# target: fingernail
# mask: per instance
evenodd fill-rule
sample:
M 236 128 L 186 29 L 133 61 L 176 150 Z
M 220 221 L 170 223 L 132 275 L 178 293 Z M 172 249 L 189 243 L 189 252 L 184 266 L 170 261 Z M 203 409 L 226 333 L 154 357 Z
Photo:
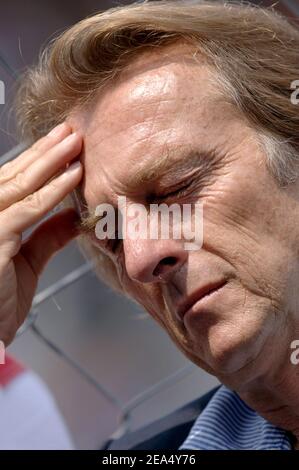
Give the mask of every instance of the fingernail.
M 63 175 L 70 176 L 71 176 L 78 173 L 82 166 L 81 162 L 79 161 L 77 161 L 73 163 L 64 171 Z
M 48 135 L 52 137 L 53 136 L 54 136 L 58 135 L 65 126 L 65 122 L 62 123 L 53 128 L 48 134 Z
M 74 133 L 72 133 L 62 140 L 62 143 L 68 143 L 72 141 L 77 139 L 78 135 L 75 131 Z

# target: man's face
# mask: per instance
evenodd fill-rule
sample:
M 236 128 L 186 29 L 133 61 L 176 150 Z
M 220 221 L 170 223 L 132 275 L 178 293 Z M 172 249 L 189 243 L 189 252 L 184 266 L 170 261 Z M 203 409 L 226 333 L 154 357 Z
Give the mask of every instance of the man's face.
M 183 239 L 143 239 L 136 240 L 124 239 L 109 255 L 116 265 L 120 282 L 127 293 L 138 301 L 170 335 L 180 349 L 196 364 L 231 384 L 245 370 L 248 380 L 269 368 L 273 359 L 270 352 L 274 343 L 277 352 L 289 346 L 292 323 L 297 312 L 296 285 L 298 281 L 298 225 L 295 221 L 297 206 L 297 188 L 279 189 L 266 169 L 264 153 L 258 145 L 256 132 L 228 101 L 223 99 L 211 80 L 213 73 L 200 57 L 196 61 L 186 58 L 188 46 L 170 46 L 161 53 L 147 53 L 136 60 L 118 82 L 100 94 L 90 111 L 77 116 L 77 124 L 83 132 L 85 145 L 82 156 L 85 172 L 82 191 L 91 213 L 103 201 L 117 206 L 117 196 L 126 196 L 128 207 L 132 202 L 144 204 L 164 202 L 181 204 L 198 202 L 203 204 L 203 247 L 195 251 L 186 251 Z M 188 307 L 197 300 L 201 287 L 223 286 L 197 304 L 182 319 L 178 314 L 179 308 L 186 299 L 190 300 Z M 166 155 L 170 155 L 170 168 L 151 174 L 149 168 Z M 198 153 L 198 159 L 194 158 L 184 167 L 185 156 L 191 152 Z M 93 240 L 100 250 L 104 249 L 102 240 Z M 143 178 L 136 179 L 137 174 L 144 173 Z

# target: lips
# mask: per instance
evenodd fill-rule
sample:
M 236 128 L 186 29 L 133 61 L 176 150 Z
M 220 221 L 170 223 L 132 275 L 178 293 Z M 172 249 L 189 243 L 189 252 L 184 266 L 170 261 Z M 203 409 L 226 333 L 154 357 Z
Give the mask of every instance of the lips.
M 186 299 L 178 306 L 177 313 L 178 318 L 183 321 L 184 316 L 189 309 L 196 303 L 200 300 L 216 291 L 225 285 L 228 282 L 225 280 L 211 282 L 202 286 L 198 289 Z

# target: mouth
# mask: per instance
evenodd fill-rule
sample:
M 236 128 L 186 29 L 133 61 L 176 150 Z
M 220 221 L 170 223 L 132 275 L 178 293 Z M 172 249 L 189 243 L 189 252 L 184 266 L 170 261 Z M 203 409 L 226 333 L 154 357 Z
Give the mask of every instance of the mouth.
M 177 315 L 181 322 L 183 321 L 185 316 L 190 312 L 192 312 L 195 305 L 199 307 L 211 299 L 227 284 L 228 280 L 220 280 L 222 281 L 217 281 L 206 284 L 198 289 L 192 294 L 184 301 L 179 306 L 177 310 Z

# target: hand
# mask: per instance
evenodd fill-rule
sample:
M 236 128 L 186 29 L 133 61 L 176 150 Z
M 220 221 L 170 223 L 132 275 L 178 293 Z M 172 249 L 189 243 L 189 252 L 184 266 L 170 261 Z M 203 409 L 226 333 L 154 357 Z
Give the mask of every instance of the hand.
M 79 154 L 82 147 L 82 136 L 77 133 L 72 133 L 72 129 L 66 122 L 55 128 L 46 136 L 37 141 L 33 146 L 24 152 L 14 160 L 0 167 L 0 338 L 6 346 L 12 341 L 18 328 L 24 321 L 29 312 L 41 272 L 52 255 L 63 247 L 77 235 L 75 225 L 78 216 L 73 208 L 63 210 L 42 223 L 37 227 L 26 241 L 22 241 L 22 232 L 41 220 L 45 215 L 64 199 L 64 197 L 76 187 L 82 178 L 83 170 L 80 162 L 70 163 Z M 63 171 L 68 163 L 68 169 Z

